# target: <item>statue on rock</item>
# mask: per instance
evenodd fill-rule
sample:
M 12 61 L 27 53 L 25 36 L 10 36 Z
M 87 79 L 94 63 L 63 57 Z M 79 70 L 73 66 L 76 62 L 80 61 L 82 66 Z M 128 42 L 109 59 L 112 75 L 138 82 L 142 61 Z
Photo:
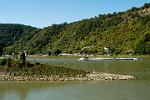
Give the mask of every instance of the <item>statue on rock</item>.
M 21 50 L 19 53 L 18 59 L 20 64 L 24 66 L 25 66 L 26 62 L 26 56 L 25 52 Z

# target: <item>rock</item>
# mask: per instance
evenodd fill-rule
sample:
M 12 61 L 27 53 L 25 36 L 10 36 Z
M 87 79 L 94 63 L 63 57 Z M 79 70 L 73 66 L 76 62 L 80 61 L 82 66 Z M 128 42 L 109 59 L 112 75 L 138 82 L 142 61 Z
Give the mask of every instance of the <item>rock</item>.
M 92 80 L 128 80 L 135 79 L 135 76 L 129 75 L 119 75 L 115 74 L 101 73 L 89 73 L 91 74 L 87 74 L 87 77 Z
M 94 72 L 96 73 L 90 73 L 83 77 L 68 77 L 64 76 L 66 77 L 54 76 L 44 76 L 46 75 L 42 76 L 37 75 L 31 76 L 19 76 L 9 75 L 5 74 L 4 76 L 4 74 L 0 74 L 0 81 L 88 81 L 95 80 L 93 81 L 104 80 L 130 80 L 135 79 L 135 76 L 129 75 L 122 75 L 112 74 L 104 73 L 100 73 Z

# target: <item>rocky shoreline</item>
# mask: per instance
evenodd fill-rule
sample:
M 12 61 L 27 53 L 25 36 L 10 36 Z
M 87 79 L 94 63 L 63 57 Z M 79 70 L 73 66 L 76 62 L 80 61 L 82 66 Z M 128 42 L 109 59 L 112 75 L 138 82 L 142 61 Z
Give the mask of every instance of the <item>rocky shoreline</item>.
M 88 81 L 92 80 L 96 81 L 101 80 L 131 80 L 136 79 L 136 77 L 131 75 L 120 75 L 116 74 L 102 73 L 88 73 L 90 74 L 86 74 L 86 76 L 82 77 L 83 76 L 69 77 L 62 76 L 64 77 L 56 76 L 40 76 L 36 75 L 32 76 L 17 76 L 5 74 L 1 74 L 0 77 L 0 81 Z

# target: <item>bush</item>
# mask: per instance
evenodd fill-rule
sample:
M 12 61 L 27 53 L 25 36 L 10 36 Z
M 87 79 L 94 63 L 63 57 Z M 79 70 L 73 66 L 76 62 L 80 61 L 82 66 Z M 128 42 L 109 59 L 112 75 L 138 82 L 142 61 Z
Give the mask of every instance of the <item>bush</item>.
M 2 59 L 1 61 L 0 59 L 0 63 L 4 65 L 8 65 L 6 66 L 4 66 L 0 67 L 0 71 L 2 71 L 10 73 L 15 73 L 15 75 L 24 75 L 22 76 L 27 75 L 45 75 L 56 76 L 54 75 L 62 77 L 69 76 L 79 76 L 77 75 L 85 76 L 87 72 L 85 71 L 80 70 L 76 69 L 73 69 L 60 66 L 54 66 L 45 64 L 41 64 L 38 62 L 34 63 L 26 62 L 26 66 L 23 66 L 23 65 L 18 62 L 20 61 L 9 59 Z M 9 67 L 7 66 L 9 65 Z M 9 61 L 9 64 L 8 63 Z
M 54 52 L 54 55 L 57 56 L 60 54 L 61 54 L 62 51 L 60 49 L 56 49 Z
M 7 59 L 5 57 L 4 59 L 0 59 L 0 65 L 6 65 L 7 63 Z

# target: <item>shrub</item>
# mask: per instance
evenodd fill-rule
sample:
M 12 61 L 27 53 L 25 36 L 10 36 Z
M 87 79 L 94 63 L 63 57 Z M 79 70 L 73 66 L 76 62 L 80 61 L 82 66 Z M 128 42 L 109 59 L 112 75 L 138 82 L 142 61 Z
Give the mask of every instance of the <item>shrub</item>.
M 4 59 L 0 59 L 0 65 L 6 65 L 7 63 L 7 59 L 5 57 Z

